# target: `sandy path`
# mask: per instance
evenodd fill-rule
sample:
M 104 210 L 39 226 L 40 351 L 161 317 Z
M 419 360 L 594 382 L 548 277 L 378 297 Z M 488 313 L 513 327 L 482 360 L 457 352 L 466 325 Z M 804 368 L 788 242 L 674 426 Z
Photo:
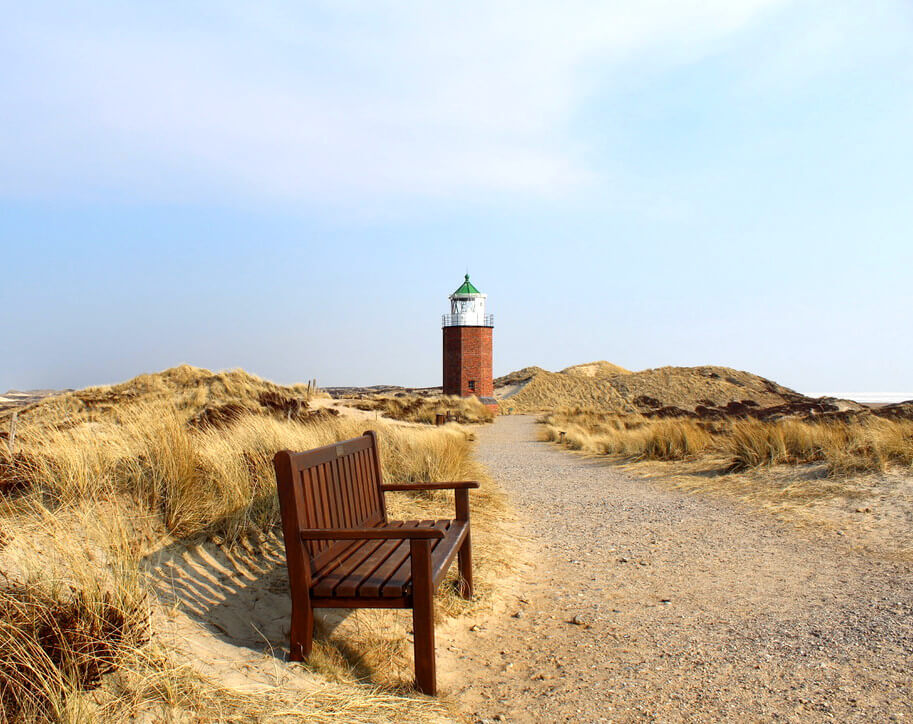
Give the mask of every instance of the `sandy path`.
M 721 500 L 688 495 L 629 477 L 615 467 L 538 443 L 532 417 L 503 417 L 479 434 L 478 456 L 505 489 L 525 519 L 534 570 L 522 573 L 509 609 L 452 647 L 439 647 L 441 681 L 471 718 L 513 721 L 913 721 L 913 570 L 909 563 L 862 557 L 836 535 L 816 538 L 761 513 Z

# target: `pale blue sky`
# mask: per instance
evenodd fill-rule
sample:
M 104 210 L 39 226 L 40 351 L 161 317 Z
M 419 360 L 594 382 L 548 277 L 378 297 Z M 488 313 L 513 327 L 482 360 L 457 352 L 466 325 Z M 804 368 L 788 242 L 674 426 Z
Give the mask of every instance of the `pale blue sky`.
M 241 367 L 284 383 L 315 377 L 323 384 L 440 383 L 440 316 L 467 267 L 495 313 L 495 374 L 534 364 L 553 369 L 598 358 L 636 369 L 672 364 L 723 364 L 760 373 L 803 391 L 912 389 L 911 270 L 913 259 L 913 4 L 905 1 L 657 0 L 646 2 L 385 3 L 343 2 L 0 3 L 0 244 L 2 255 L 0 389 L 109 383 L 184 362 L 212 368 Z

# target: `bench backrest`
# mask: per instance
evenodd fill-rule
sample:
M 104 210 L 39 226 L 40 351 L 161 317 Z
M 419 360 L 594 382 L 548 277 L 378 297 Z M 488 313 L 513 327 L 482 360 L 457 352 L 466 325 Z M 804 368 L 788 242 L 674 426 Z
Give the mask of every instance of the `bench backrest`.
M 381 489 L 382 481 L 379 454 L 375 431 L 367 431 L 362 436 L 299 453 L 281 451 L 274 459 L 282 518 L 287 550 L 291 536 L 299 538 L 298 531 L 310 528 L 355 528 L 375 526 L 386 521 L 386 509 Z M 317 540 L 304 543 L 304 548 L 312 570 L 337 555 L 340 550 L 349 546 L 350 542 Z

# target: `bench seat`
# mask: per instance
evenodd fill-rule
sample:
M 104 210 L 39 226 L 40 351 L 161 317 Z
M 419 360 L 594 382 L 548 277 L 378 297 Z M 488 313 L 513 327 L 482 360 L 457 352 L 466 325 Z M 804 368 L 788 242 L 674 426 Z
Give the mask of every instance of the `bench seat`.
M 340 607 L 339 599 L 355 598 L 362 599 L 392 599 L 403 599 L 411 594 L 412 576 L 410 560 L 410 541 L 406 539 L 352 541 L 338 555 L 312 574 L 311 596 L 314 607 Z M 446 574 L 469 530 L 468 521 L 444 520 L 391 521 L 376 527 L 383 528 L 418 528 L 435 527 L 444 532 L 444 538 L 432 540 L 431 558 L 433 586 L 437 587 Z

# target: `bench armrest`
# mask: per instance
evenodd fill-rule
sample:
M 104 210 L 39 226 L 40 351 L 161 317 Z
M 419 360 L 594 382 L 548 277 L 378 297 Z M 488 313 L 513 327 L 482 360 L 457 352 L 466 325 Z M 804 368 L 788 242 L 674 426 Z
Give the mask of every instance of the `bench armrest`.
M 405 484 L 382 485 L 381 490 L 386 491 L 410 491 L 439 490 L 454 489 L 452 490 L 473 489 L 479 488 L 479 483 L 475 481 L 463 481 L 459 482 L 436 482 Z
M 460 482 L 435 482 L 392 485 L 382 485 L 381 490 L 385 492 L 443 490 L 450 489 L 454 490 L 456 513 L 456 520 L 469 522 L 470 511 L 469 500 L 469 490 L 479 488 L 479 483 L 475 481 L 462 481 Z
M 411 528 L 355 528 L 333 529 L 308 529 L 300 531 L 301 540 L 363 540 L 414 539 L 439 539 L 444 537 L 444 532 L 436 528 L 427 527 Z

